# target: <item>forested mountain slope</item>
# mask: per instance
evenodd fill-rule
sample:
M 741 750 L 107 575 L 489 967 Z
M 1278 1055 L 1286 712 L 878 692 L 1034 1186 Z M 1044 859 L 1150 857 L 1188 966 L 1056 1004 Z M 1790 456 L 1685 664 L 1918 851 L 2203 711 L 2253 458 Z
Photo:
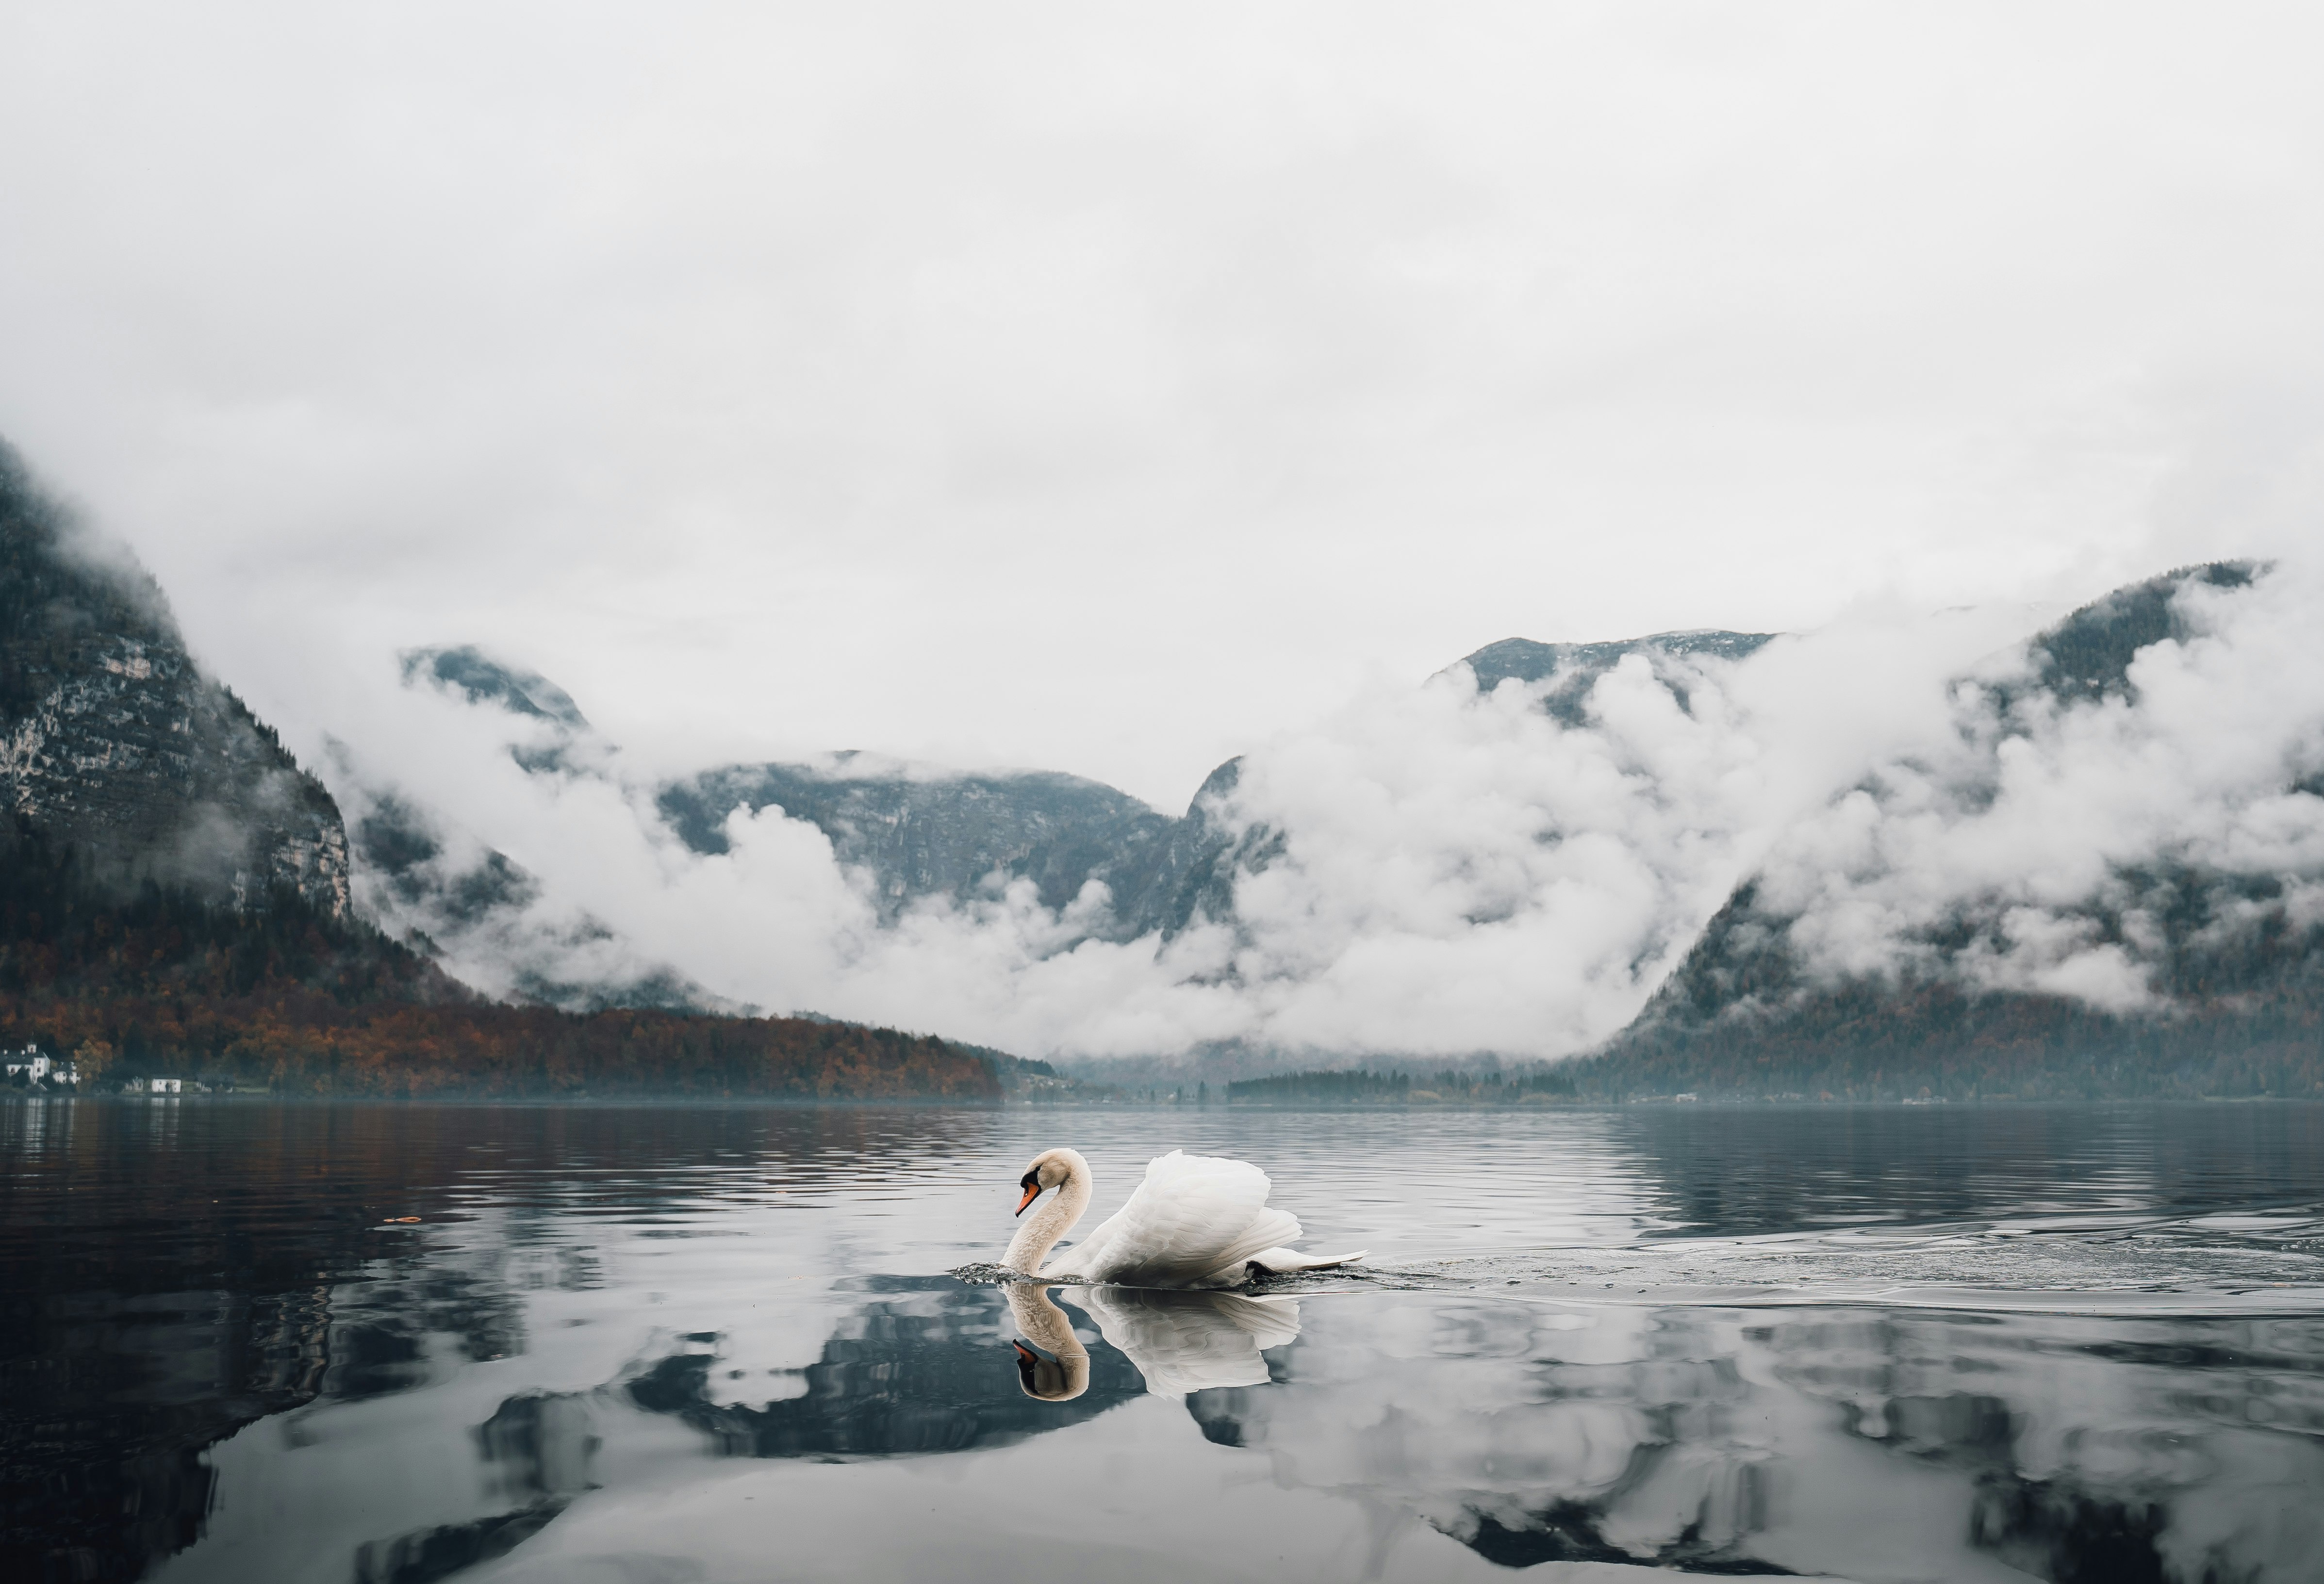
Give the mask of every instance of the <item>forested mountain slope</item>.
M 2260 567 L 2227 562 L 2186 569 L 2126 588 L 2082 609 L 1955 691 L 1954 740 L 1938 751 L 1880 765 L 1829 808 L 1784 836 L 1759 873 L 1741 885 L 1635 1023 L 1576 1073 L 1590 1092 L 1932 1096 L 2324 1093 L 2324 793 L 2315 702 L 2296 665 L 2316 647 Z
M 348 842 L 337 803 L 243 705 L 189 657 L 158 588 L 123 550 L 90 538 L 35 486 L 18 456 L 0 446 L 0 1042 L 33 1042 L 76 1063 L 90 1085 L 143 1072 L 327 1092 L 571 1093 L 655 1090 L 792 1095 L 992 1099 L 1000 1091 L 990 1064 L 940 1040 L 849 1025 L 637 1010 L 586 1016 L 491 1003 L 360 917 L 351 904 Z

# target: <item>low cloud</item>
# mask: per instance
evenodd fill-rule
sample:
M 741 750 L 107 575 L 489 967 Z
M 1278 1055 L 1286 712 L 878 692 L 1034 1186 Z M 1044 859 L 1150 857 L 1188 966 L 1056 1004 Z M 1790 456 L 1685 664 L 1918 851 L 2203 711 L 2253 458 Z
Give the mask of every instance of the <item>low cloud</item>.
M 1415 686 L 1379 681 L 1322 720 L 1258 748 L 1209 812 L 1254 860 L 1234 879 L 1231 908 L 1173 934 L 1111 940 L 1112 897 L 1094 880 L 1062 907 L 1043 907 L 1031 881 L 995 875 L 967 897 L 930 896 L 883 916 L 874 876 L 840 861 L 825 832 L 773 806 L 728 814 L 724 852 L 704 853 L 676 839 L 655 806 L 656 781 L 611 747 L 552 723 L 479 705 L 457 690 L 403 690 L 382 712 L 379 742 L 339 756 L 352 806 L 376 809 L 378 766 L 402 765 L 397 792 L 460 831 L 463 873 L 496 852 L 539 883 L 519 910 L 442 942 L 456 970 L 493 988 L 582 978 L 624 953 L 623 973 L 665 966 L 733 1001 L 931 1029 L 1038 1054 L 1160 1055 L 1229 1040 L 1334 1059 L 1477 1053 L 1553 1058 L 1600 1041 L 1628 1020 L 1778 833 L 1821 806 L 1879 750 L 1945 727 L 1948 680 L 2025 624 L 2022 612 L 1964 613 L 1911 622 L 1877 610 L 1815 637 L 1781 640 L 1740 664 L 1705 655 L 1631 654 L 1591 685 L 1579 725 L 1562 723 L 1540 707 L 1546 684 L 1511 680 L 1482 694 L 1464 666 Z M 603 923 L 565 972 L 553 966 L 579 918 Z M 365 895 L 390 898 L 393 888 L 374 874 Z
M 1633 652 L 1595 679 L 1575 724 L 1542 707 L 1552 683 L 1509 680 L 1481 693 L 1465 665 L 1416 686 L 1376 682 L 1327 716 L 1250 751 L 1207 815 L 1244 855 L 1226 908 L 1125 940 L 1105 883 L 1093 879 L 1062 907 L 1044 906 L 1032 879 L 1006 876 L 897 907 L 871 870 L 844 861 L 824 830 L 772 805 L 724 816 L 723 852 L 679 841 L 656 804 L 659 779 L 580 723 L 501 708 L 460 688 L 401 688 L 371 717 L 372 740 L 337 755 L 372 909 L 435 936 L 456 971 L 490 990 L 582 999 L 625 987 L 690 984 L 700 999 L 936 1030 L 1033 1054 L 1163 1056 L 1229 1042 L 1326 1061 L 1471 1054 L 1550 1059 L 1590 1047 L 1627 1024 L 1745 879 L 1815 976 L 1951 972 L 1983 989 L 2048 991 L 2118 1012 L 2162 1005 L 2152 967 L 2170 945 L 2165 913 L 2190 884 L 2226 888 L 2206 902 L 2214 932 L 2324 909 L 2324 667 L 2315 663 L 2324 592 L 2304 569 L 2282 566 L 2243 588 L 2190 584 L 2173 596 L 2179 635 L 2139 650 L 2110 692 L 2044 691 L 2022 609 L 1914 618 L 1873 609 L 1818 635 L 1778 640 L 1740 662 L 1700 653 Z M 403 893 L 370 834 L 398 808 L 426 810 L 420 892 Z M 864 760 L 824 770 L 942 780 L 942 770 Z M 509 895 L 447 928 L 447 907 L 499 886 Z
M 2081 698 L 2034 690 L 2027 650 L 2014 648 L 1954 689 L 1946 729 L 1873 762 L 1859 785 L 1784 833 L 1764 864 L 1758 902 L 1767 913 L 1794 918 L 1790 939 L 1812 972 L 1831 977 L 1917 969 L 1963 972 L 1982 989 L 2056 992 L 2114 1011 L 2155 1007 L 2161 996 L 2153 973 L 2173 939 L 2164 914 L 2200 889 L 2212 932 L 2246 927 L 2273 914 L 2297 924 L 2314 916 L 2314 882 L 2324 871 L 2324 594 L 2311 567 L 2284 565 L 2240 587 L 2189 581 L 2172 598 L 2181 632 L 2139 650 L 2116 689 Z

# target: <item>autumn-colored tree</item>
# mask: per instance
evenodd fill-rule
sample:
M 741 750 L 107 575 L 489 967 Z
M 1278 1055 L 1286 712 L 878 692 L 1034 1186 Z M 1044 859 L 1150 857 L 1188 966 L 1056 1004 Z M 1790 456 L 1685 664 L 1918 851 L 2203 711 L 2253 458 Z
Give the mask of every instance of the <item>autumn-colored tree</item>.
M 73 1052 L 72 1059 L 78 1082 L 84 1093 L 104 1080 L 117 1065 L 119 1050 L 112 1042 L 98 1038 L 84 1040 Z

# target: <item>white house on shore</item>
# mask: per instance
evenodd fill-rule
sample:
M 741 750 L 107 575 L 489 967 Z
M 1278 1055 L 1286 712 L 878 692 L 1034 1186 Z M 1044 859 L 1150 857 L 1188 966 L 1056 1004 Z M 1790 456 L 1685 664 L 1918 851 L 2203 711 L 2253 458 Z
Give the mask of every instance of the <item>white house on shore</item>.
M 75 1083 L 78 1075 L 70 1063 L 59 1063 L 29 1043 L 19 1050 L 5 1053 L 5 1063 L 0 1063 L 0 1075 L 12 1080 L 21 1076 L 33 1083 Z

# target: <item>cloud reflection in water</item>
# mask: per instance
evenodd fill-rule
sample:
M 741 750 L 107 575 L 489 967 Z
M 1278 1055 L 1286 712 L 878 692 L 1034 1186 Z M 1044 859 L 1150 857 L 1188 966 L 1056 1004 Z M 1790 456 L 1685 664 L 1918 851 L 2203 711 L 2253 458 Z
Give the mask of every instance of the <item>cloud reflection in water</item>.
M 986 1453 L 1079 1425 L 1139 1395 L 1180 1396 L 1204 1442 L 1151 1448 L 1162 1461 L 1231 1448 L 1262 1455 L 1277 1488 L 1340 1497 L 1393 1526 L 1425 1524 L 1498 1569 L 1560 1561 L 1643 1565 L 1705 1575 L 1838 1574 L 1861 1579 L 2292 1579 L 2315 1578 L 2319 1529 L 2306 1494 L 2324 1487 L 2324 1321 L 2290 1317 L 2136 1318 L 1858 1308 L 1567 1307 L 1460 1294 L 1349 1293 L 1308 1303 L 1243 1294 L 1013 1285 L 997 1289 L 890 1279 L 825 1346 L 801 1394 L 753 1407 L 713 1401 L 718 1339 L 689 1336 L 568 1411 L 503 1404 L 494 1423 L 558 1422 L 567 1438 L 622 1435 L 623 1420 L 675 1417 L 721 1456 L 834 1460 Z M 1109 1474 L 1054 1462 L 1043 1499 L 1061 1515 L 1104 1509 Z M 571 1473 L 533 1478 L 511 1525 L 567 1500 Z M 410 1557 L 448 1540 L 422 1534 L 394 1543 Z M 1075 1331 L 1068 1304 L 1088 1314 L 1099 1335 Z M 561 1467 L 586 1462 L 569 1444 Z
M 0 1444 L 32 1448 L 43 1424 L 75 1427 L 7 1519 L 11 1559 L 62 1556 L 81 1578 L 362 1584 L 699 1578 L 1213 1576 L 1484 1579 L 1535 1561 L 1923 1579 L 2300 1579 L 2323 1578 L 2324 1322 L 2256 1308 L 2314 1304 L 2315 1112 L 2298 1108 L 1500 1119 L 1090 1115 L 1083 1127 L 1130 1156 L 1160 1128 L 1288 1165 L 1322 1202 L 1361 1202 L 1411 1258 L 1452 1210 L 1469 1232 L 1458 1270 L 1335 1280 L 1296 1302 L 1057 1286 L 1038 1295 L 927 1275 L 986 1247 L 996 1210 L 975 1194 L 1048 1118 L 660 1110 L 75 1107 L 0 1110 L 0 1137 L 22 1169 L 0 1189 L 0 1286 L 32 1295 L 8 1351 Z M 1884 1288 L 1981 1282 L 2009 1291 L 1914 1309 Z M 1389 1181 L 1433 1205 L 1425 1225 L 1376 1187 Z
M 1645 1562 L 1688 1570 L 2079 1580 L 2317 1578 L 2323 1531 L 2308 1494 L 2324 1488 L 2324 1322 L 2312 1318 L 2126 1319 L 2040 1313 L 2001 1315 L 1852 1308 L 1765 1311 L 1676 1307 L 1547 1311 L 1513 1301 L 1397 1297 L 1380 1303 L 1325 1305 L 1268 1386 L 1203 1393 L 1188 1404 L 1212 1441 L 1268 1452 L 1277 1483 L 1396 1506 L 1508 1567 L 1554 1561 Z

